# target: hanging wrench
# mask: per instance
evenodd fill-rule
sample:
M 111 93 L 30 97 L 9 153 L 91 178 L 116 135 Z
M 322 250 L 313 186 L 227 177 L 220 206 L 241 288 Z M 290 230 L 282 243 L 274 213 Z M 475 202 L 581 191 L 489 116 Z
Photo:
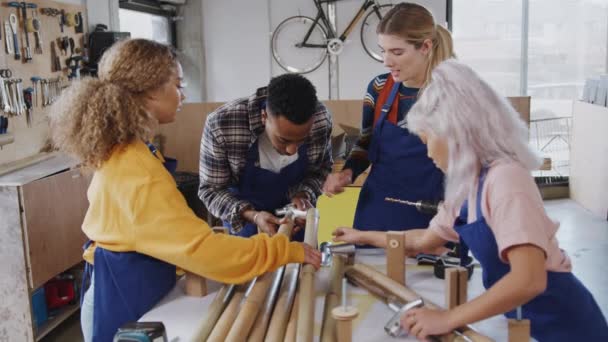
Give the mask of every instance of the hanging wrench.
M 10 103 L 6 88 L 6 83 L 4 78 L 0 76 L 0 90 L 2 102 L 2 111 L 8 114 L 11 110 Z
M 9 23 L 10 22 L 4 21 L 5 42 L 6 52 L 8 54 L 12 54 L 13 52 L 13 36 L 11 31 L 11 27 Z
M 10 14 L 9 19 L 12 32 L 13 41 L 14 55 L 16 60 L 20 60 L 21 58 L 18 41 L 17 30 L 17 16 L 14 14 Z
M 26 109 L 25 101 L 23 96 L 22 83 L 22 79 L 18 79 L 16 82 L 16 88 L 18 93 L 18 97 L 20 109 L 20 115 L 24 113 L 25 113 Z

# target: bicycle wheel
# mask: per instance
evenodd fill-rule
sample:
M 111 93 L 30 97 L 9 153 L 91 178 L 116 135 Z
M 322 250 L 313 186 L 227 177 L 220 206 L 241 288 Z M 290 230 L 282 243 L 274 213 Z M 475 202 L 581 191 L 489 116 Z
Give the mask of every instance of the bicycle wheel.
M 377 42 L 377 37 L 376 30 L 380 21 L 393 6 L 393 4 L 385 4 L 378 7 L 380 18 L 373 7 L 365 17 L 361 26 L 360 36 L 362 45 L 366 53 L 375 60 L 381 62 L 383 61 L 381 52 Z
M 298 73 L 307 73 L 316 70 L 323 62 L 327 55 L 327 36 L 323 27 L 318 23 L 315 24 L 312 18 L 304 16 L 295 16 L 286 19 L 279 24 L 272 34 L 271 43 L 272 54 L 276 62 L 284 69 L 289 72 Z M 301 46 L 305 36 L 308 32 L 314 23 L 314 27 L 306 43 L 317 45 L 324 47 L 307 47 Z

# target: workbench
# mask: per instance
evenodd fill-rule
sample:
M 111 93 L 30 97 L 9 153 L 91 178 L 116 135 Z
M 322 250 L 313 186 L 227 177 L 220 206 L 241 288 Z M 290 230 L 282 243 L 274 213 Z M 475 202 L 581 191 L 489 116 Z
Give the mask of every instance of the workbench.
M 188 297 L 184 292 L 184 281 L 182 278 L 170 293 L 150 311 L 143 316 L 140 321 L 162 321 L 166 328 L 169 342 L 181 342 L 192 341 L 192 337 L 196 330 L 206 319 L 206 310 L 215 297 L 217 291 L 221 285 L 212 281 L 208 281 L 209 293 L 206 297 Z M 394 314 L 389 307 L 368 293 L 366 290 L 349 285 L 348 290 L 348 305 L 354 304 L 359 310 L 360 314 L 353 322 L 353 341 L 396 341 L 384 332 L 384 325 Z M 417 266 L 414 259 L 408 259 L 406 263 L 406 285 L 423 297 L 441 306 L 445 306 L 444 281 L 434 276 L 432 266 Z M 316 274 L 315 339 L 319 340 L 325 295 L 329 284 L 329 267 L 322 267 Z M 471 325 L 481 333 L 498 341 L 507 341 L 507 319 L 501 315 Z M 386 258 L 383 249 L 358 249 L 355 261 L 359 263 L 365 263 L 385 273 L 386 267 Z M 469 282 L 468 293 L 468 299 L 475 298 L 484 291 L 481 278 L 481 270 L 478 266 Z M 415 341 L 412 337 L 398 340 Z

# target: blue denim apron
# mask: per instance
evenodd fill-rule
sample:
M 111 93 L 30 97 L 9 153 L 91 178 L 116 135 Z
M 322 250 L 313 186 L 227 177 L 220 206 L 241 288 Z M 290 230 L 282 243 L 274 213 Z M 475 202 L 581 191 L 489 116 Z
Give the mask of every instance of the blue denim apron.
M 531 336 L 540 342 L 547 341 L 608 341 L 608 324 L 592 295 L 582 283 L 570 272 L 557 272 L 547 271 L 547 286 L 544 292 L 522 306 L 523 318 L 531 321 Z M 488 289 L 492 286 L 510 271 L 510 266 L 499 259 L 498 247 L 493 233 L 482 215 L 481 206 L 481 195 L 487 169 L 482 169 L 478 186 L 476 205 L 477 221 L 467 224 L 461 222 L 467 222 L 467 208 L 465 203 L 457 224 L 455 228 L 460 237 L 461 243 L 465 243 L 482 266 L 483 273 L 482 278 L 484 287 Z M 517 313 L 513 310 L 504 314 L 509 318 L 515 318 Z
M 288 197 L 288 189 L 295 186 L 303 181 L 306 175 L 308 167 L 307 144 L 301 145 L 298 149 L 298 159 L 294 162 L 286 166 L 277 173 L 261 168 L 259 164 L 259 159 L 258 140 L 250 148 L 247 153 L 245 165 L 241 174 L 239 185 L 230 189 L 237 198 L 251 203 L 254 209 L 260 211 L 266 211 L 274 214 L 274 210 L 282 207 L 292 202 Z M 248 237 L 252 236 L 258 233 L 257 226 L 252 223 L 247 223 L 238 233 L 239 236 Z M 303 241 L 304 234 L 304 230 L 302 229 L 291 238 L 295 241 Z M 224 220 L 224 226 L 231 228 L 229 223 Z
M 83 283 L 90 278 L 92 270 L 94 279 L 93 342 L 105 342 L 112 341 L 115 334 L 119 327 L 128 322 L 137 321 L 167 294 L 174 286 L 176 282 L 176 267 L 163 261 L 135 252 L 113 252 L 97 246 L 94 253 L 94 266 L 86 263 Z M 175 170 L 176 160 L 167 158 L 164 164 L 166 168 Z M 153 145 L 147 143 L 151 152 L 156 156 L 156 150 Z M 84 245 L 85 251 L 93 241 L 89 241 Z M 84 293 L 84 287 L 81 293 Z
M 433 215 L 419 213 L 414 207 L 385 201 L 385 197 L 392 197 L 411 201 L 428 200 L 437 202 L 443 198 L 443 174 L 433 163 L 427 155 L 427 148 L 417 136 L 387 120 L 388 113 L 402 83 L 397 82 L 393 87 L 387 101 L 383 106 L 381 116 L 375 125 L 369 150 L 369 159 L 372 164 L 371 170 L 361 190 L 354 219 L 354 227 L 361 230 L 403 230 L 427 227 Z

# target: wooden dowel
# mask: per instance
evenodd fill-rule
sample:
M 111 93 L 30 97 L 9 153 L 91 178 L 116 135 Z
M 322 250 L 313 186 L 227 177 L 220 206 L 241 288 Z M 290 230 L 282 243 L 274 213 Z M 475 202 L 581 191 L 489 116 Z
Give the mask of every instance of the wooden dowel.
M 333 255 L 332 260 L 332 264 L 330 270 L 330 282 L 328 291 L 326 295 L 325 300 L 322 325 L 321 330 L 321 342 L 329 342 L 336 341 L 337 336 L 336 331 L 336 321 L 332 314 L 333 309 L 338 306 L 340 298 L 342 294 L 342 280 L 344 276 L 345 261 L 345 257 L 338 255 Z
M 315 293 L 315 267 L 306 263 L 302 268 L 300 283 L 299 298 L 299 308 L 297 323 L 297 331 L 296 342 L 312 342 L 314 329 Z M 317 249 L 317 232 L 319 220 L 319 214 L 317 208 L 310 208 L 307 213 L 305 237 L 305 243 Z
M 299 287 L 295 295 L 294 299 L 294 303 L 290 314 L 288 323 L 286 329 L 285 335 L 284 342 L 292 342 L 296 341 L 296 335 L 298 316 L 299 310 L 298 305 L 299 307 Z
M 405 232 L 401 231 L 389 231 L 386 236 L 387 240 L 386 256 L 387 262 L 387 276 L 404 286 L 406 282 L 405 261 L 406 256 L 405 251 Z
M 238 313 L 240 306 L 249 285 L 237 285 L 234 293 L 228 305 L 213 328 L 207 342 L 223 342 L 228 334 Z
M 249 336 L 258 315 L 262 309 L 271 286 L 275 281 L 275 275 L 279 270 L 271 273 L 267 273 L 257 277 L 253 286 L 243 303 L 226 339 L 228 341 L 242 341 L 244 336 Z M 278 233 L 286 235 L 290 238 L 293 227 L 293 220 L 289 219 L 287 222 L 279 227 Z M 256 333 L 259 339 L 259 335 L 263 339 L 269 319 L 259 323 L 264 325 L 263 330 Z M 281 267 L 281 277 L 284 269 Z M 271 307 L 270 312 L 273 312 Z
M 203 297 L 208 294 L 206 278 L 193 273 L 187 272 L 185 276 L 185 291 L 186 295 L 196 297 Z
M 297 281 L 299 276 L 300 264 L 288 264 L 285 268 L 282 284 L 279 294 L 268 329 L 265 341 L 272 342 L 282 342 L 284 339 L 288 321 L 294 302 L 297 286 Z
M 208 309 L 206 318 L 203 323 L 195 333 L 193 340 L 196 341 L 206 341 L 218 320 L 226 307 L 232 298 L 235 292 L 236 285 L 223 285 L 218 292 Z
M 457 268 L 447 268 L 444 270 L 445 288 L 445 305 L 446 309 L 450 310 L 454 308 L 459 305 L 459 274 Z
M 272 316 L 282 279 L 285 271 L 285 267 L 280 267 L 277 271 L 273 272 L 273 278 L 264 302 L 260 311 L 256 319 L 247 341 L 252 342 L 262 342 L 267 334 L 267 329 Z
M 370 292 L 386 300 L 389 298 L 394 298 L 405 303 L 421 298 L 417 293 L 407 287 L 400 284 L 389 278 L 385 275 L 369 266 L 362 264 L 355 264 L 355 265 L 347 267 L 345 273 L 348 278 L 358 284 L 360 284 L 367 288 L 366 284 L 371 286 L 372 290 Z M 469 326 L 464 326 L 457 329 L 475 342 L 480 342 L 491 341 L 493 340 L 477 332 Z M 440 307 L 428 300 L 424 299 L 426 307 L 433 309 L 440 309 Z M 454 333 L 441 336 L 442 340 L 447 340 L 452 341 L 455 337 Z

